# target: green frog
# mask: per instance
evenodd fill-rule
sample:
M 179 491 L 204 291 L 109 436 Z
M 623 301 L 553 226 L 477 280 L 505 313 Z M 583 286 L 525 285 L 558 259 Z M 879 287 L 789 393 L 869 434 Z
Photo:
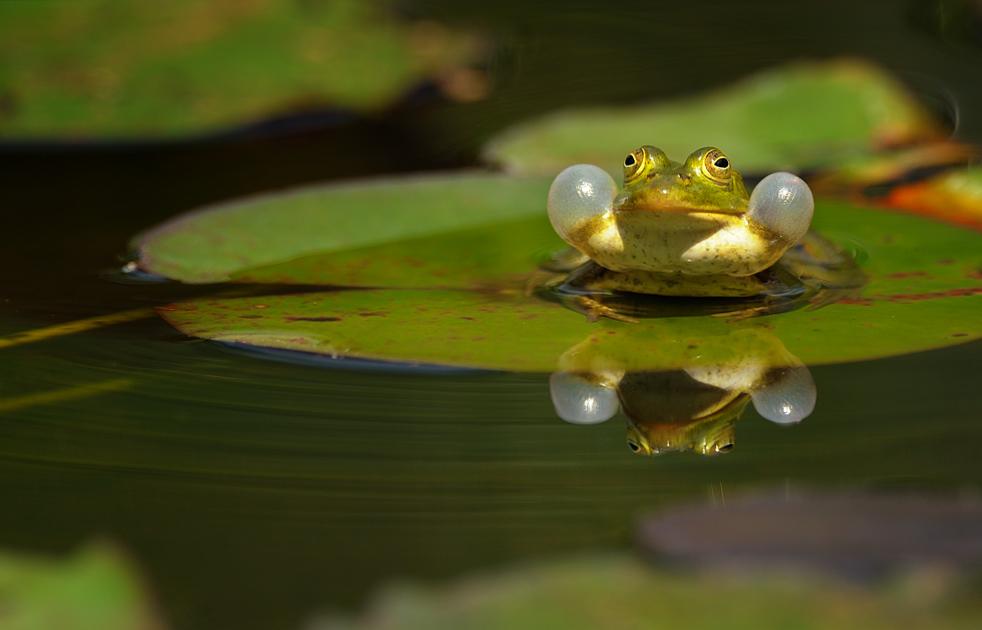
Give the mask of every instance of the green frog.
M 765 314 L 788 308 L 789 296 L 816 295 L 821 288 L 840 291 L 815 303 L 837 300 L 842 290 L 861 288 L 866 279 L 846 252 L 809 228 L 814 210 L 814 200 L 808 185 L 795 175 L 783 171 L 766 176 L 749 195 L 741 177 L 721 150 L 713 147 L 700 148 L 680 163 L 670 160 L 662 150 L 647 145 L 630 152 L 623 163 L 624 181 L 621 191 L 606 171 L 587 163 L 569 167 L 556 177 L 549 192 L 548 215 L 555 230 L 573 249 L 548 260 L 536 281 L 556 290 L 570 304 L 594 321 L 601 316 L 628 321 L 638 321 L 602 303 L 603 297 L 618 293 L 721 298 L 766 298 L 748 313 Z

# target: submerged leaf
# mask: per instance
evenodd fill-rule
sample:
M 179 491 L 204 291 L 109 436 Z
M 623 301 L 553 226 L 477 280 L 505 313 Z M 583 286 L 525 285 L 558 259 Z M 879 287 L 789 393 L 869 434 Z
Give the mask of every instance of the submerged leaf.
M 725 151 L 736 168 L 745 174 L 787 170 L 797 171 L 830 165 L 846 157 L 884 147 L 942 139 L 946 134 L 896 80 L 872 65 L 852 59 L 818 63 L 799 63 L 764 72 L 717 91 L 686 98 L 638 106 L 609 106 L 562 111 L 509 128 L 486 145 L 485 158 L 513 172 L 556 173 L 573 163 L 595 163 L 619 178 L 623 156 L 641 144 L 654 144 L 678 161 L 701 146 L 716 146 Z

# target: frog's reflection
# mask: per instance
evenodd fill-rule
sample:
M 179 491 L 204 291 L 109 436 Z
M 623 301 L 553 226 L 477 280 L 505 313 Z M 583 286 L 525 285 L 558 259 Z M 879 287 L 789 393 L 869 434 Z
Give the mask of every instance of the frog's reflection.
M 779 424 L 796 424 L 811 414 L 816 401 L 816 389 L 808 368 L 787 351 L 776 337 L 770 334 L 765 347 L 723 363 L 663 371 L 628 371 L 620 368 L 614 356 L 585 358 L 583 344 L 566 353 L 560 362 L 561 370 L 550 377 L 550 389 L 557 414 L 569 423 L 594 424 L 611 419 L 620 407 L 628 419 L 627 440 L 629 448 L 637 454 L 652 455 L 674 451 L 693 451 L 707 456 L 729 452 L 735 444 L 735 425 L 750 402 L 762 417 Z

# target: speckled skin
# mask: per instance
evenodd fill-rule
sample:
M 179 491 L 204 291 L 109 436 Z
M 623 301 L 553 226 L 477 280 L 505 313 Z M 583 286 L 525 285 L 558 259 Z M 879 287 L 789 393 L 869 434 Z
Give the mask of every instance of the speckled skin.
M 707 171 L 707 159 L 726 159 L 718 149 L 707 147 L 694 152 L 682 163 L 673 162 L 655 147 L 646 146 L 628 156 L 633 166 L 625 165 L 625 186 L 614 199 L 611 211 L 586 222 L 568 239 L 573 246 L 607 269 L 623 272 L 640 271 L 697 275 L 750 276 L 774 264 L 792 243 L 750 220 L 746 214 L 749 198 L 741 176 L 727 165 L 724 177 L 713 177 Z
M 617 208 L 616 201 L 614 211 L 584 224 L 577 248 L 593 260 L 610 270 L 622 272 L 640 271 L 683 274 L 693 276 L 717 275 L 750 276 L 774 264 L 791 244 L 761 227 L 755 225 L 744 216 L 699 212 L 669 211 L 661 212 L 656 209 Z
M 559 175 L 550 192 L 550 218 L 560 235 L 579 252 L 579 257 L 569 254 L 555 258 L 562 261 L 547 270 L 567 273 L 563 286 L 580 291 L 616 291 L 674 296 L 742 298 L 783 291 L 798 278 L 794 266 L 776 264 L 800 236 L 782 236 L 755 221 L 748 210 L 750 198 L 741 178 L 723 153 L 711 146 L 695 151 L 682 163 L 672 161 L 658 148 L 646 145 L 629 154 L 624 164 L 624 186 L 620 192 L 609 177 L 583 169 L 574 176 Z M 607 211 L 562 213 L 564 205 L 580 201 L 557 195 L 554 209 L 554 191 L 574 191 L 586 179 L 609 191 Z M 803 240 L 821 239 L 818 235 L 808 234 Z

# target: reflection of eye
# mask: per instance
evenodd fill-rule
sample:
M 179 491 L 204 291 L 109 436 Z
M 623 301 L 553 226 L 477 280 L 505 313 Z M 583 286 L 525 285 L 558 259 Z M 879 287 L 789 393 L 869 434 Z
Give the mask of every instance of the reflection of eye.
M 731 451 L 734 445 L 732 443 L 728 443 L 717 447 L 717 452 L 721 453 L 725 453 Z
M 642 147 L 630 153 L 624 160 L 624 181 L 625 185 L 632 183 L 640 179 L 646 173 L 645 165 L 647 161 L 646 150 Z
M 725 184 L 731 178 L 731 170 L 728 158 L 719 149 L 711 149 L 706 154 L 703 161 L 703 170 L 707 177 L 716 183 Z
M 638 444 L 631 440 L 629 440 L 628 443 L 629 447 L 632 451 L 636 453 L 640 450 L 640 446 Z

